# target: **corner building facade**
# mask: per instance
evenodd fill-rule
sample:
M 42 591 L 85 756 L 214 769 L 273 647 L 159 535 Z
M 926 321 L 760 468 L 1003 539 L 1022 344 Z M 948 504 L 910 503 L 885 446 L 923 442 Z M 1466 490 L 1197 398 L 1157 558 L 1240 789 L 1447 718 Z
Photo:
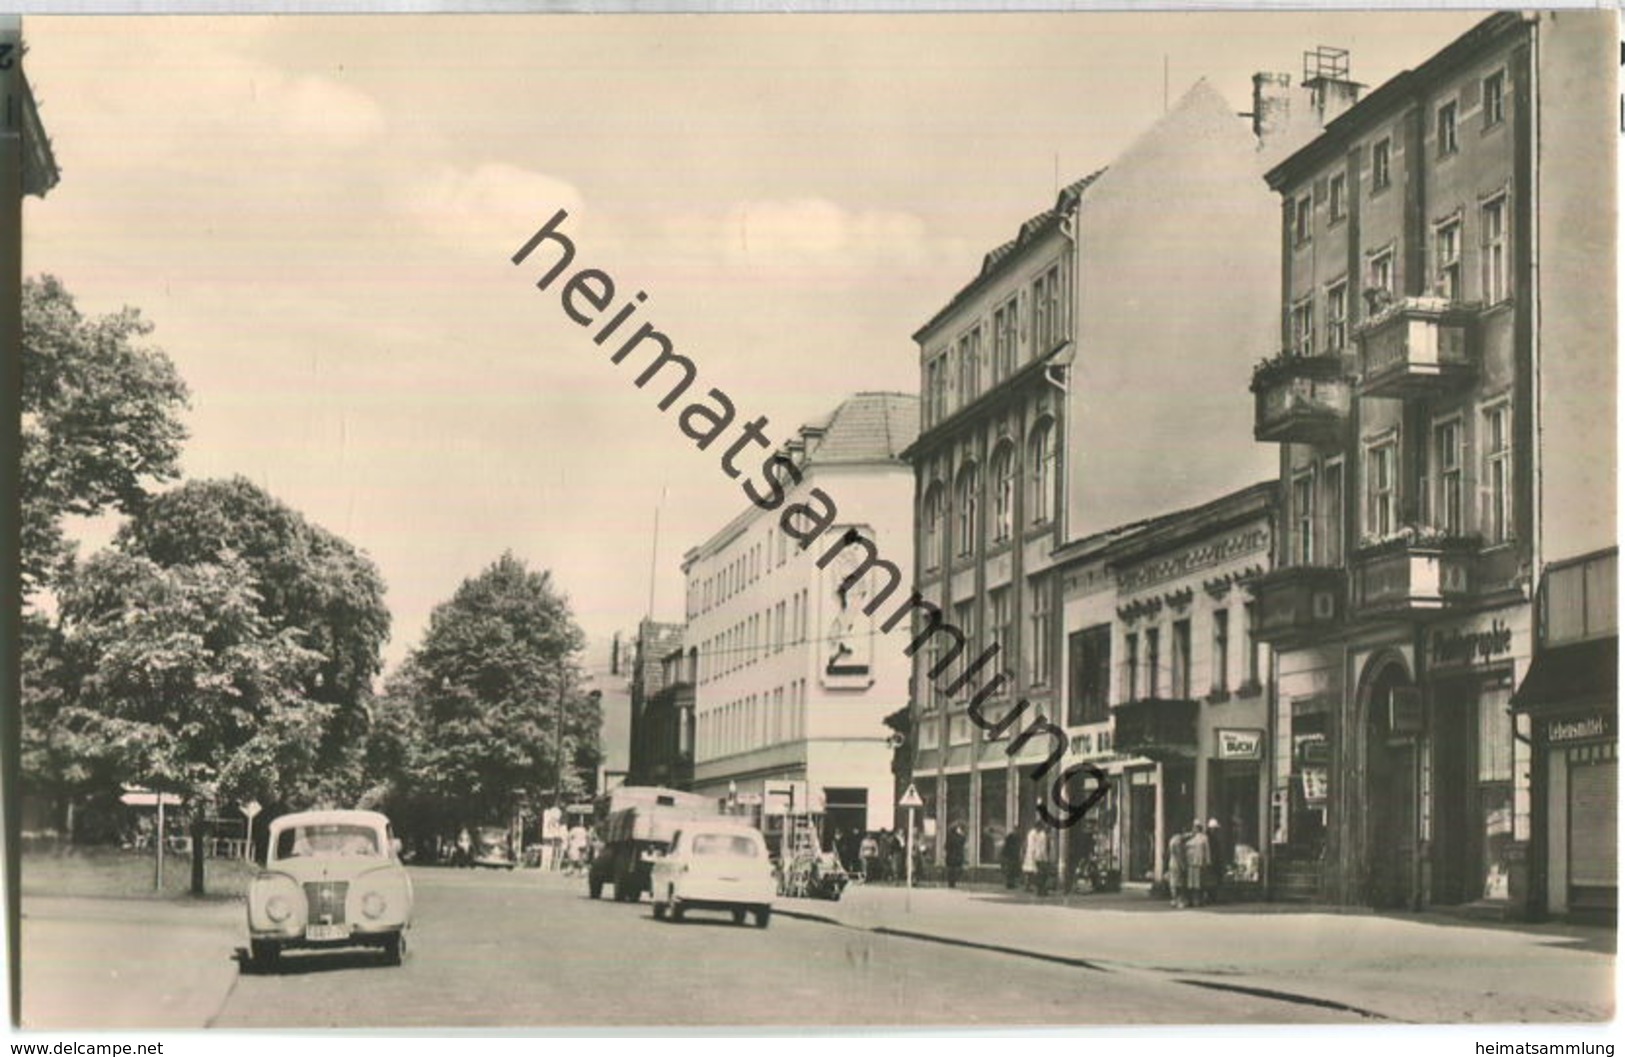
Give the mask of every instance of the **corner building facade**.
M 1587 138 L 1610 138 L 1612 20 L 1588 13 L 1492 16 L 1422 64 L 1378 87 L 1266 176 L 1281 202 L 1280 347 L 1254 371 L 1254 438 L 1280 446 L 1280 492 L 1275 570 L 1259 581 L 1260 635 L 1274 646 L 1277 667 L 1270 825 L 1275 896 L 1387 907 L 1480 903 L 1501 913 L 1526 904 L 1531 813 L 1529 722 L 1513 717 L 1511 696 L 1529 669 L 1535 642 L 1533 590 L 1552 547 L 1612 535 L 1612 456 L 1613 390 L 1612 213 L 1606 252 L 1586 257 L 1590 276 L 1563 275 L 1535 262 L 1590 251 L 1584 234 L 1565 250 L 1555 228 L 1613 200 L 1613 162 Z

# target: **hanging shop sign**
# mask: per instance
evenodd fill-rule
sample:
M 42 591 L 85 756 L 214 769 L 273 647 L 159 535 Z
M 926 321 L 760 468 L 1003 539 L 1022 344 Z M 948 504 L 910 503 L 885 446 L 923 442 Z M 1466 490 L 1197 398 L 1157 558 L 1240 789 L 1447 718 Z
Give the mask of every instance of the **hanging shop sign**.
M 1547 722 L 1546 739 L 1549 744 L 1557 745 L 1614 736 L 1613 716 L 1605 711 L 1585 716 L 1572 718 L 1552 719 Z
M 1263 759 L 1264 730 L 1258 729 L 1215 728 L 1217 748 L 1217 758 L 1221 760 L 1259 760 Z
M 1323 802 L 1327 799 L 1329 784 L 1327 767 L 1305 767 L 1299 772 L 1304 794 L 1304 798 L 1307 803 L 1314 804 Z

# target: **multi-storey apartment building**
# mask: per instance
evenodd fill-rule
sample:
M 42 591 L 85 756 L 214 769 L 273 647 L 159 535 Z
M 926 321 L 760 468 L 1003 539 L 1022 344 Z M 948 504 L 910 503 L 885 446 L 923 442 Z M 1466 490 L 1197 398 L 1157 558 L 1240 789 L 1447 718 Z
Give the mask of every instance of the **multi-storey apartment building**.
M 970 848 L 973 866 L 994 867 L 1005 835 L 1040 818 L 1034 775 L 1046 774 L 1056 738 L 1019 736 L 1040 715 L 1077 736 L 1069 723 L 1056 549 L 1132 521 L 1247 485 L 1272 472 L 1228 398 L 1272 332 L 1274 201 L 1262 181 L 1265 132 L 1272 143 L 1318 121 L 1329 102 L 1301 94 L 1294 117 L 1292 89 L 1271 74 L 1256 79 L 1253 129 L 1208 84 L 1200 83 L 1110 166 L 1062 189 L 1053 205 L 1022 223 L 1016 237 L 985 255 L 980 272 L 915 334 L 921 372 L 922 432 L 908 455 L 915 468 L 917 590 L 972 644 L 955 655 L 948 635 L 929 636 L 915 657 L 913 745 L 915 781 L 939 835 L 957 820 L 978 836 Z M 997 738 L 980 737 L 965 707 L 1001 666 L 1005 676 L 982 709 L 997 722 L 1028 702 L 1022 718 Z M 1000 658 L 951 698 L 944 690 L 965 665 L 994 645 Z
M 1279 349 L 1254 374 L 1255 438 L 1280 445 L 1280 497 L 1275 570 L 1260 585 L 1261 635 L 1276 647 L 1275 834 L 1284 876 L 1297 872 L 1326 900 L 1387 906 L 1519 901 L 1527 887 L 1531 765 L 1527 720 L 1515 724 L 1508 705 L 1534 650 L 1531 594 L 1546 561 L 1612 544 L 1614 315 L 1612 113 L 1613 18 L 1568 11 L 1562 14 L 1492 16 L 1422 64 L 1374 90 L 1267 175 L 1281 202 Z
M 895 795 L 887 718 L 907 702 L 909 662 L 896 635 L 887 640 L 881 626 L 893 607 L 871 606 L 871 591 L 902 591 L 881 581 L 879 567 L 859 570 L 860 550 L 837 543 L 853 528 L 896 565 L 902 590 L 910 583 L 911 475 L 900 454 L 918 432 L 918 399 L 905 393 L 858 393 L 848 398 L 826 420 L 802 428 L 785 450 L 800 472 L 782 510 L 765 511 L 753 505 L 684 557 L 688 619 L 687 644 L 694 652 L 695 743 L 693 789 L 744 806 L 788 807 L 773 798 L 783 790 L 801 790 L 795 809 L 823 812 L 829 832 L 891 828 Z M 783 518 L 817 488 L 837 507 L 837 518 L 805 553 L 784 529 Z
M 1068 689 L 1066 720 L 1072 757 L 1091 763 L 1106 779 L 1104 796 L 1065 841 L 1068 862 L 1092 853 L 1116 865 L 1126 883 L 1149 882 L 1164 875 L 1167 840 L 1199 819 L 1217 823 L 1216 860 L 1234 893 L 1260 894 L 1268 835 L 1269 657 L 1254 635 L 1257 608 L 1248 588 L 1270 564 L 1276 484 L 1268 480 L 1197 506 L 1086 538 L 1056 552 L 1057 574 L 1062 576 Z
M 679 622 L 664 622 L 646 619 L 640 622 L 630 650 L 631 741 L 629 783 L 687 789 L 693 776 L 693 659 L 685 648 L 685 625 Z

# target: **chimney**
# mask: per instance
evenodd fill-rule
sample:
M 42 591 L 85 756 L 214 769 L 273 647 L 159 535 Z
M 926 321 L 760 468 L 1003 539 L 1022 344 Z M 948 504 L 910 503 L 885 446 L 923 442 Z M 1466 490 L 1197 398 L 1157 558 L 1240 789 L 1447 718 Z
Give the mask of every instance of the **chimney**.
M 1251 118 L 1253 134 L 1261 142 L 1270 140 L 1284 131 L 1289 125 L 1292 93 L 1290 75 L 1286 73 L 1257 72 L 1253 76 L 1253 90 Z
M 1349 53 L 1347 49 L 1334 48 L 1322 45 L 1304 54 L 1304 79 L 1301 87 L 1308 89 L 1319 127 L 1323 128 L 1357 102 L 1362 85 L 1349 79 Z

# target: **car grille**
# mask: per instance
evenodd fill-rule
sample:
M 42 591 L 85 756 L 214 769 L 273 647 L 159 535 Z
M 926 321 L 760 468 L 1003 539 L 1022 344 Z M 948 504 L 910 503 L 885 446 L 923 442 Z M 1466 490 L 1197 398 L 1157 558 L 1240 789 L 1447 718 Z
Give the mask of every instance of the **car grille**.
M 341 924 L 345 922 L 345 906 L 348 882 L 342 881 L 325 881 L 321 882 L 308 882 L 304 885 L 309 909 L 309 921 L 314 924 L 330 923 Z

